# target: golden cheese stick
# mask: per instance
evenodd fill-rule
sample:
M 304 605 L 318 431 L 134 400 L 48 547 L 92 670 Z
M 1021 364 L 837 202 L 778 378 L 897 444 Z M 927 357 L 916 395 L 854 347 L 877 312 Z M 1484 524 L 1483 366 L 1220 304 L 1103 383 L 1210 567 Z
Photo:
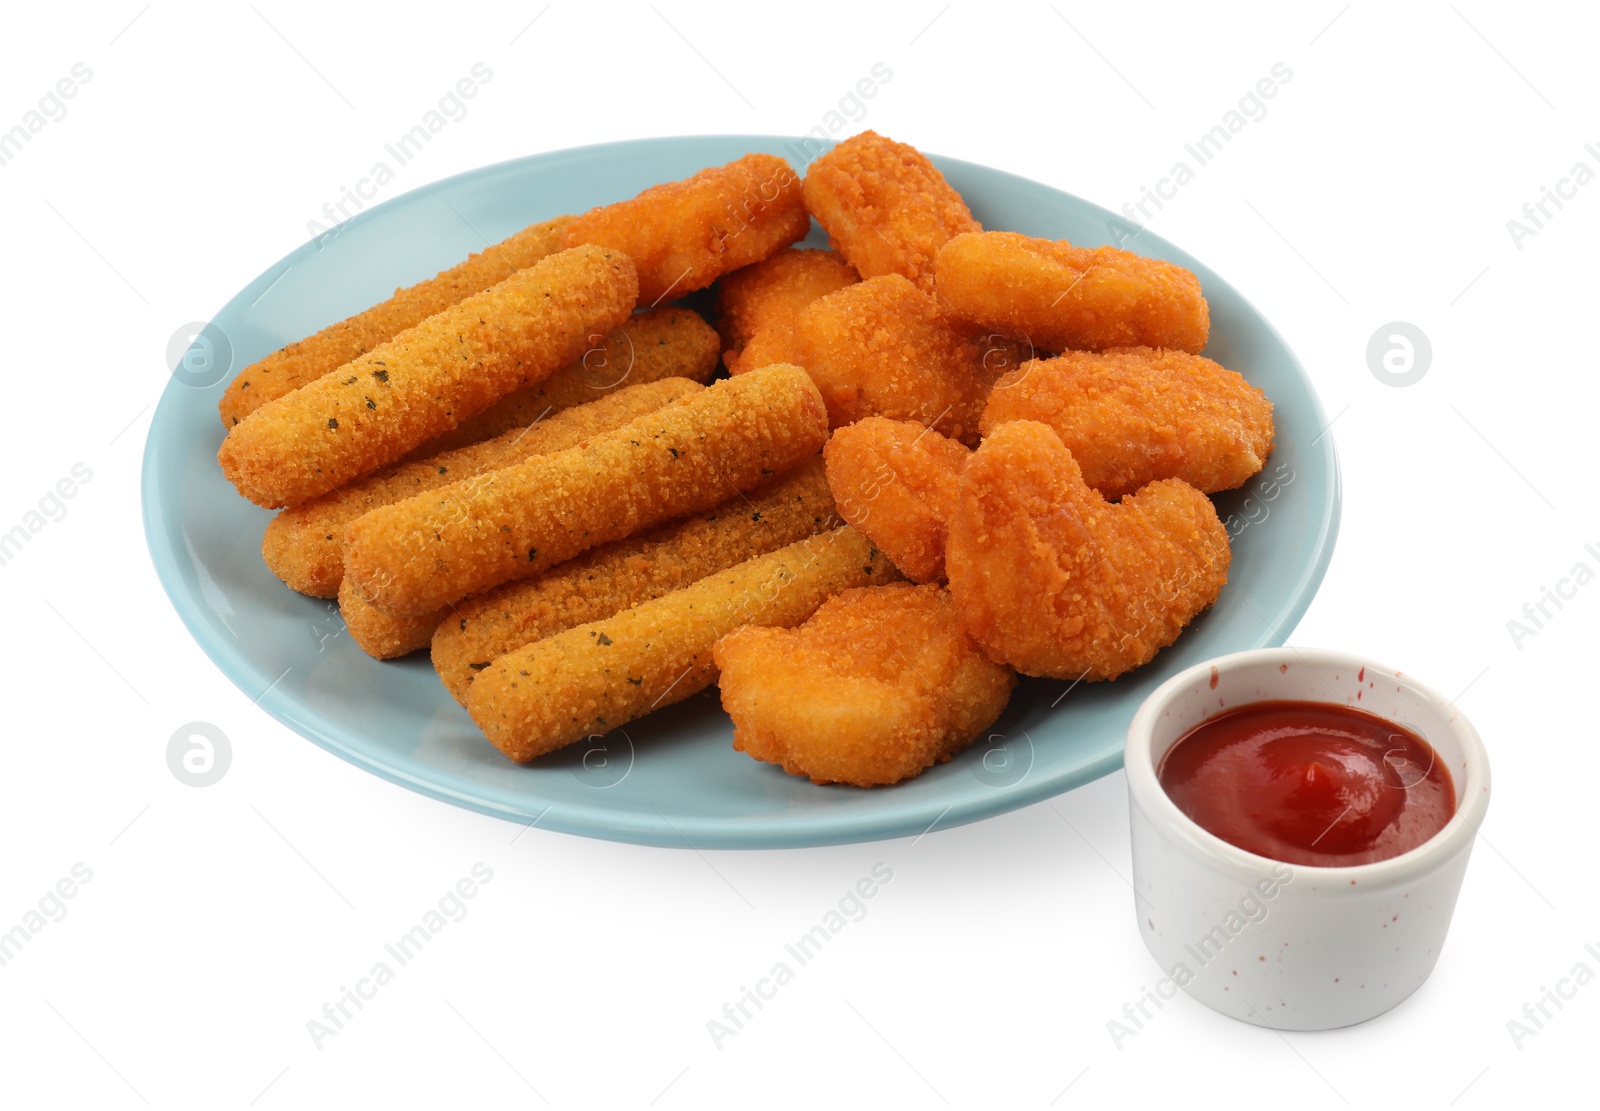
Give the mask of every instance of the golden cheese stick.
M 447 689 L 464 706 L 473 677 L 500 656 L 573 626 L 612 616 L 625 608 L 678 589 L 713 573 L 843 523 L 837 515 L 820 456 L 815 456 L 749 495 L 736 495 L 708 511 L 590 551 L 532 580 L 508 584 L 445 610 L 432 639 L 432 661 Z
M 344 573 L 342 549 L 345 526 L 367 511 L 540 455 L 572 447 L 594 434 L 611 430 L 704 387 L 687 379 L 671 378 L 628 388 L 550 416 L 529 426 L 506 431 L 490 440 L 388 468 L 279 513 L 266 527 L 261 550 L 269 569 L 293 589 L 317 597 L 337 596 Z
M 218 405 L 223 425 L 229 429 L 257 408 L 353 360 L 432 315 L 486 289 L 560 249 L 562 235 L 572 216 L 563 216 L 531 226 L 427 280 L 397 291 L 388 300 L 276 351 L 242 370 L 228 387 Z
M 691 309 L 668 306 L 635 314 L 614 331 L 596 341 L 581 358 L 539 383 L 513 392 L 451 431 L 415 449 L 411 457 L 427 456 L 491 438 L 513 428 L 524 428 L 550 414 L 603 397 L 609 392 L 667 378 L 685 378 L 704 384 L 715 374 L 720 350 L 718 333 Z
M 823 601 L 845 589 L 898 580 L 891 563 L 859 532 L 846 526 L 749 560 L 659 598 L 636 605 L 609 618 L 574 627 L 500 657 L 476 677 L 468 693 L 468 712 L 492 742 L 513 761 L 525 762 L 587 736 L 603 734 L 660 707 L 686 698 L 716 682 L 713 648 L 720 637 L 746 624 L 792 627 L 806 620 Z
M 835 514 L 819 456 L 815 456 L 792 473 L 748 495 L 738 495 L 704 515 L 664 525 L 640 537 L 614 542 L 563 564 L 530 583 L 514 583 L 419 616 L 396 618 L 380 613 L 343 582 L 338 591 L 339 606 L 354 643 L 376 659 L 396 658 L 427 647 L 443 632 L 447 646 L 435 649 L 434 662 L 443 679 L 448 670 L 458 686 L 445 682 L 463 706 L 478 655 L 489 660 L 560 629 L 599 618 L 684 585 L 714 571 L 843 523 Z
M 581 247 L 559 252 L 403 332 L 354 361 L 254 411 L 228 433 L 217 456 L 225 474 L 247 498 L 269 509 L 299 504 L 397 460 L 427 440 L 449 430 L 512 391 L 541 380 L 582 355 L 592 334 L 609 332 L 627 319 L 637 301 L 637 280 L 631 259 L 612 249 Z
M 805 370 L 780 363 L 736 379 L 727 379 L 572 449 L 543 456 L 368 512 L 347 526 L 344 548 L 346 575 L 363 598 L 392 617 L 416 616 L 508 581 L 529 578 L 592 547 L 627 536 L 660 522 L 709 508 L 736 492 L 749 490 L 818 451 L 827 438 L 827 417 L 820 394 Z
M 436 612 L 410 618 L 393 618 L 379 612 L 367 603 L 345 582 L 338 589 L 338 600 L 341 616 L 354 643 L 368 655 L 381 660 L 400 657 L 428 646 L 437 627 L 450 615 L 448 606 Z

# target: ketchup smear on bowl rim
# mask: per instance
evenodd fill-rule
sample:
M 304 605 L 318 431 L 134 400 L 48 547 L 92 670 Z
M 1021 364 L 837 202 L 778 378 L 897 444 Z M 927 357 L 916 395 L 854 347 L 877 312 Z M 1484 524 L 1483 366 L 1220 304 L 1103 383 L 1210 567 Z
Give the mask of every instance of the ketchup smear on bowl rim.
M 1400 724 L 1342 704 L 1301 701 L 1265 701 L 1246 704 L 1208 718 L 1185 733 L 1166 752 L 1157 771 L 1158 782 L 1176 805 L 1202 828 L 1237 847 L 1268 858 L 1309 866 L 1350 866 L 1390 859 L 1419 846 L 1442 830 L 1455 811 L 1455 789 L 1448 768 L 1423 738 Z

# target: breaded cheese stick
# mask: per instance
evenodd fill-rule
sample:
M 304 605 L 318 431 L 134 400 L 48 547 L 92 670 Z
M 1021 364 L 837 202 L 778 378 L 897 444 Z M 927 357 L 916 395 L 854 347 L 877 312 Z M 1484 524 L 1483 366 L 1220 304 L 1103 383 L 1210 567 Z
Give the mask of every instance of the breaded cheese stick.
M 1066 242 L 1034 238 L 1011 232 L 985 232 L 955 236 L 939 253 L 934 270 L 942 309 L 949 315 L 968 324 L 999 331 L 1050 352 L 1068 349 L 1102 350 L 1114 346 L 1145 345 L 1200 353 L 1209 336 L 1209 309 L 1196 275 L 1181 266 L 1111 247 L 1079 248 Z
M 753 152 L 725 165 L 706 169 L 685 180 L 653 186 L 629 200 L 598 207 L 574 219 L 564 231 L 564 245 L 596 244 L 626 252 L 638 265 L 641 303 L 652 306 L 670 294 L 675 297 L 709 286 L 719 276 L 761 260 L 806 236 L 811 222 L 801 198 L 801 180 L 781 157 Z
M 223 425 L 229 429 L 257 408 L 344 365 L 432 315 L 490 287 L 559 250 L 562 233 L 572 216 L 562 216 L 531 226 L 427 280 L 397 291 L 388 300 L 276 351 L 242 370 L 228 387 L 218 405 Z
M 573 626 L 609 617 L 626 608 L 677 589 L 730 566 L 842 524 L 835 510 L 820 456 L 814 456 L 791 471 L 747 495 L 736 495 L 708 511 L 590 551 L 532 580 L 508 584 L 447 610 L 432 639 L 432 661 L 447 689 L 464 706 L 473 677 L 496 658 Z
M 344 574 L 342 550 L 344 530 L 349 523 L 370 510 L 541 455 L 572 447 L 594 434 L 613 429 L 704 387 L 686 379 L 673 378 L 628 388 L 550 416 L 528 427 L 513 429 L 486 441 L 394 466 L 279 513 L 266 527 L 261 550 L 269 569 L 293 589 L 315 597 L 337 596 Z
M 468 712 L 492 742 L 510 758 L 522 763 L 589 735 L 603 734 L 656 708 L 684 699 L 716 682 L 713 648 L 722 636 L 744 625 L 793 626 L 807 619 L 823 601 L 845 589 L 898 579 L 890 563 L 862 534 L 846 526 L 738 564 L 662 597 L 636 605 L 609 618 L 570 628 L 501 657 L 478 675 L 468 693 Z
M 225 474 L 247 498 L 269 509 L 299 504 L 390 463 L 519 388 L 542 380 L 583 354 L 591 334 L 609 332 L 626 320 L 638 298 L 633 262 L 620 252 L 594 246 L 559 252 L 403 332 L 350 363 L 256 410 L 228 433 L 217 456 Z
M 397 658 L 428 646 L 436 629 L 450 615 L 450 607 L 444 607 L 432 613 L 409 618 L 394 618 L 381 613 L 366 602 L 346 583 L 341 583 L 338 593 L 338 604 L 347 629 L 354 643 L 368 655 L 381 660 Z
M 719 335 L 701 316 L 689 309 L 667 306 L 633 315 L 618 328 L 596 342 L 576 361 L 539 383 L 514 391 L 452 430 L 419 447 L 407 458 L 422 457 L 489 439 L 511 429 L 527 427 L 559 411 L 596 400 L 610 392 L 667 378 L 689 379 L 705 385 L 718 368 Z
M 347 526 L 344 549 L 346 572 L 363 598 L 392 617 L 416 616 L 508 581 L 532 577 L 586 550 L 666 520 L 707 509 L 736 492 L 746 491 L 819 451 L 827 436 L 826 408 L 811 378 L 797 366 L 780 365 L 716 384 L 574 448 L 541 457 L 371 511 Z

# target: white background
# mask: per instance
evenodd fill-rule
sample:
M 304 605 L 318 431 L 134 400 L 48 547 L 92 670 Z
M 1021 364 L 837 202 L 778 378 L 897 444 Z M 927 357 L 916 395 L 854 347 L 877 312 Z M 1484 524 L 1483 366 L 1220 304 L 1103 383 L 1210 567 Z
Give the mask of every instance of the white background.
M 1518 245 L 1506 225 L 1581 160 L 1600 170 L 1591 14 L 1541 5 L 1324 3 L 1213 8 L 1072 3 L 758 6 L 394 5 L 383 16 L 288 0 L 189 4 L 11 5 L 0 33 L 0 129 L 9 128 L 80 61 L 94 73 L 67 108 L 0 171 L 6 446 L 1 532 L 81 461 L 94 477 L 1 573 L 9 721 L 0 802 L 0 931 L 15 925 L 79 861 L 94 877 L 0 974 L 0 1101 L 13 1107 L 506 1105 L 831 1106 L 1379 1105 L 1489 1107 L 1591 1094 L 1600 986 L 1586 985 L 1519 1047 L 1506 1024 L 1600 946 L 1593 862 L 1597 751 L 1592 702 L 1600 585 L 1588 585 L 1519 644 L 1506 624 L 1600 545 L 1594 486 L 1596 181 Z M 1124 784 L 1119 774 L 1031 809 L 922 838 L 819 850 L 699 853 L 623 846 L 517 827 L 413 795 L 343 763 L 271 720 L 218 673 L 183 630 L 152 573 L 139 522 L 139 461 L 170 338 L 307 238 L 306 225 L 478 61 L 494 79 L 381 197 L 487 163 L 566 146 L 660 134 L 809 131 L 879 61 L 894 73 L 855 123 L 921 147 L 1023 174 L 1117 209 L 1155 182 L 1277 62 L 1294 75 L 1254 121 L 1150 222 L 1234 282 L 1281 330 L 1311 373 L 1333 423 L 1345 478 L 1343 529 L 1324 587 L 1291 642 L 1364 652 L 1456 695 L 1489 744 L 1497 789 L 1442 958 L 1430 983 L 1395 1012 L 1355 1030 L 1286 1036 L 1237 1024 L 1180 997 L 1118 1046 L 1106 1024 L 1159 975 L 1133 924 Z M 878 861 L 894 881 L 738 1035 L 716 1048 L 705 1026 Z M 480 860 L 494 877 L 432 945 L 319 1050 L 306 1026 Z M 206 790 L 180 785 L 163 755 L 176 727 L 211 721 L 232 740 L 232 770 Z M 1420 383 L 1394 389 L 1367 369 L 1368 338 L 1397 319 L 1428 333 L 1434 362 Z

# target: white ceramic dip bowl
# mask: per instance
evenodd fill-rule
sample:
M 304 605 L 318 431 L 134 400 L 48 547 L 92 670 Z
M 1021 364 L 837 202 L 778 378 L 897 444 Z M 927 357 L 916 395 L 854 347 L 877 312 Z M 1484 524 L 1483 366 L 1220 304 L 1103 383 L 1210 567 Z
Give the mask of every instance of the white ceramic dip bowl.
M 1284 1030 L 1328 1029 L 1356 1024 L 1388 1011 L 1416 991 L 1433 969 L 1445 939 L 1475 836 L 1488 807 L 1491 774 L 1478 733 L 1447 699 L 1403 673 L 1349 653 L 1279 647 L 1231 654 L 1194 666 L 1166 681 L 1149 696 L 1131 721 L 1124 759 L 1129 790 L 1135 901 L 1141 935 L 1165 974 L 1155 990 L 1169 998 L 1180 989 L 1216 1010 L 1249 1023 Z M 1277 861 L 1243 850 L 1209 833 L 1179 809 L 1158 782 L 1157 771 L 1167 750 L 1190 729 L 1214 715 L 1252 702 L 1294 700 L 1347 705 L 1404 725 L 1429 743 L 1449 770 L 1455 787 L 1456 811 L 1441 831 L 1420 846 L 1390 859 L 1354 866 L 1316 867 Z

